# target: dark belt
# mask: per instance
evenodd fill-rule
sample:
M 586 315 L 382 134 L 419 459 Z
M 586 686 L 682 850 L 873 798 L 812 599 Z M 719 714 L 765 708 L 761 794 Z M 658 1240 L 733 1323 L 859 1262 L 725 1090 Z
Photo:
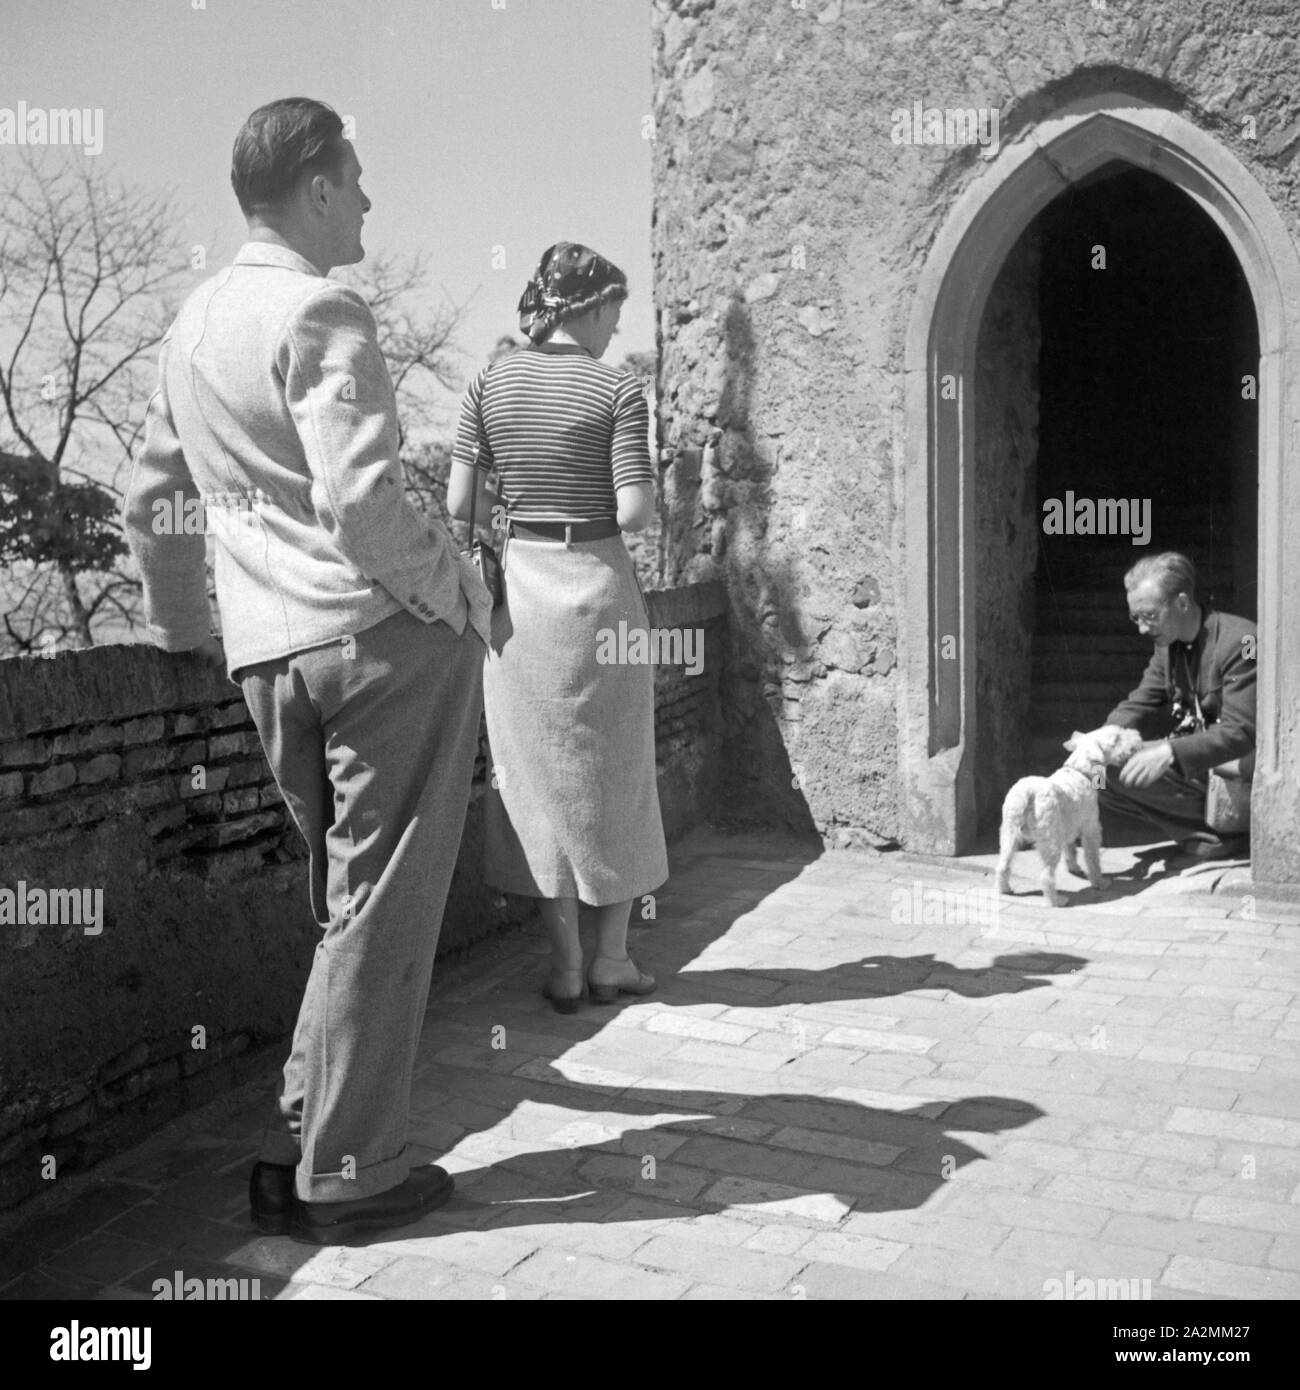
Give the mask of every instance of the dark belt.
M 570 522 L 520 522 L 511 520 L 507 534 L 521 539 L 572 542 L 600 540 L 620 534 L 620 528 L 613 518 L 595 520 Z

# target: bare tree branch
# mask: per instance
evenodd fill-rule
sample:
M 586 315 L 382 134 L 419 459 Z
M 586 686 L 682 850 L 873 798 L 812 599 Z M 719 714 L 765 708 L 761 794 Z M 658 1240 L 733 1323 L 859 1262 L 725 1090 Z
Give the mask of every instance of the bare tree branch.
M 178 219 L 170 192 L 126 187 L 94 163 L 25 149 L 0 180 L 0 432 L 0 510 L 0 560 L 11 566 L 0 578 L 0 599 L 8 650 L 30 650 L 51 640 L 81 646 L 95 641 L 94 619 L 121 631 L 137 622 L 139 584 L 119 569 L 128 552 L 118 519 L 119 478 L 140 438 L 152 383 L 153 357 L 187 270 L 176 233 Z

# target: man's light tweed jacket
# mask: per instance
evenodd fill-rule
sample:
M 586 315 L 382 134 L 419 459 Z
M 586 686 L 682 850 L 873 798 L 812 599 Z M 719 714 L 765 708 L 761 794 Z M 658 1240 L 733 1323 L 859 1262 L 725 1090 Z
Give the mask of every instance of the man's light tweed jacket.
M 372 315 L 362 298 L 283 245 L 249 242 L 230 266 L 200 286 L 185 303 L 160 347 L 158 388 L 148 406 L 144 439 L 122 509 L 127 536 L 143 577 L 145 613 L 151 639 L 166 650 L 190 649 L 210 635 L 204 544 L 193 499 L 204 499 L 208 529 L 214 536 L 216 590 L 229 671 L 354 635 L 404 607 L 427 624 L 443 619 L 459 634 L 468 619 L 486 644 L 490 637 L 491 598 L 438 519 L 422 515 L 406 496 L 399 458 L 396 402 Z M 191 535 L 182 529 L 186 501 L 190 503 Z

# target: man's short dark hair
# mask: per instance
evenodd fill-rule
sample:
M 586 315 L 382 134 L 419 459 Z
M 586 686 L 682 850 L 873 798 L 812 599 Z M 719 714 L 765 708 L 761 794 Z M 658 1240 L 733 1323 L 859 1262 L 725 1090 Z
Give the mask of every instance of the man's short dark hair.
M 232 157 L 231 182 L 240 206 L 246 215 L 285 204 L 304 176 L 322 172 L 337 182 L 345 156 L 342 119 L 328 104 L 305 98 L 285 98 L 261 106 L 248 117 L 235 140 Z

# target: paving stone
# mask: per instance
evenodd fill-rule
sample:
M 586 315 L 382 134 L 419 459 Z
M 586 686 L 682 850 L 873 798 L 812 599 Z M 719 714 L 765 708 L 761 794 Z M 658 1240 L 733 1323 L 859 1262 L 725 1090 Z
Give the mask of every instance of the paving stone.
M 1219 1146 L 1214 1140 L 1159 1132 L 1157 1133 L 1136 1135 L 1131 1146 L 1133 1151 L 1153 1158 L 1168 1159 L 1202 1167 L 1215 1165 Z
M 700 1283 L 692 1285 L 682 1297 L 684 1301 L 771 1301 L 784 1300 L 785 1296 L 780 1294 L 763 1294 L 752 1291 Z
M 109 1231 L 100 1231 L 70 1246 L 45 1264 L 44 1269 L 54 1275 L 78 1276 L 105 1284 L 114 1284 L 153 1263 L 158 1255 L 156 1249 L 150 1245 L 113 1234 Z
M 1193 1167 L 1174 1161 L 1151 1159 L 1143 1162 L 1138 1175 L 1139 1185 L 1152 1188 L 1159 1188 L 1198 1195 L 1219 1190 L 1224 1186 L 1224 1174 L 1216 1168 Z
M 947 1193 L 946 1214 L 959 1215 L 990 1222 L 1015 1230 L 1024 1228 L 1087 1237 L 1098 1236 L 1110 1215 L 1109 1211 L 1082 1203 L 1059 1200 L 1050 1196 L 1033 1196 L 993 1189 L 963 1189 L 959 1186 Z
M 734 1252 L 724 1247 L 675 1235 L 658 1235 L 635 1252 L 634 1260 L 639 1265 L 690 1277 L 692 1282 L 702 1281 L 760 1292 L 778 1292 L 787 1288 L 803 1266 L 798 1256 L 791 1257 L 751 1251 L 743 1260 L 735 1258 Z
M 1050 1277 L 1154 1278 L 1153 1300 L 1291 1298 L 1300 1269 L 1300 949 L 1267 923 L 1240 924 L 1143 889 L 1114 914 L 1086 898 L 1066 914 L 1045 909 L 1035 894 L 1004 904 L 996 927 L 953 928 L 890 921 L 894 886 L 972 887 L 971 875 L 939 865 L 836 852 L 767 869 L 773 837 L 700 834 L 673 850 L 674 881 L 637 957 L 662 977 L 658 994 L 640 1002 L 556 1016 L 537 993 L 546 951 L 534 937 L 493 943 L 490 969 L 466 965 L 436 981 L 415 1075 L 411 1137 L 459 1174 L 454 1201 L 393 1236 L 325 1251 L 255 1236 L 247 1220 L 245 1184 L 265 1100 L 122 1156 L 108 1197 L 83 1194 L 67 1210 L 0 1225 L 0 1278 L 37 1295 L 149 1298 L 150 1276 L 249 1274 L 270 1298 L 747 1298 L 1044 1298 Z
M 586 1294 L 606 1299 L 674 1299 L 683 1295 L 693 1281 L 661 1266 L 647 1268 L 643 1255 L 662 1237 L 655 1237 L 637 1250 L 630 1263 L 616 1262 L 589 1255 L 569 1252 L 549 1246 L 537 1252 L 513 1272 L 512 1281 L 564 1294 Z M 694 1248 L 713 1251 L 725 1260 L 726 1252 L 717 1247 L 700 1246 Z
M 1046 1281 L 1052 1277 L 1042 1266 L 985 1258 L 950 1250 L 928 1249 L 908 1249 L 890 1268 L 886 1275 L 952 1289 L 960 1296 L 1043 1300 L 1046 1292 Z
M 1263 1263 L 1272 1238 L 1265 1233 L 1209 1224 L 1196 1220 L 1165 1220 L 1126 1213 L 1111 1215 L 1099 1236 L 1102 1241 L 1117 1245 L 1133 1245 L 1175 1254 L 1186 1254 L 1209 1259 L 1257 1266 Z
M 293 1242 L 286 1237 L 260 1237 L 230 1251 L 226 1262 L 248 1270 L 299 1282 L 323 1284 L 346 1289 L 355 1288 L 393 1262 L 394 1255 L 386 1250 L 372 1252 L 367 1249 L 343 1246 L 317 1248 Z
M 1010 1227 L 955 1214 L 950 1206 L 935 1206 L 932 1210 L 871 1212 L 852 1211 L 838 1227 L 847 1234 L 859 1234 L 912 1246 L 928 1246 L 990 1256 L 1003 1244 L 1010 1232 Z
M 905 1146 L 885 1144 L 837 1134 L 830 1134 L 802 1127 L 786 1126 L 767 1137 L 766 1143 L 779 1148 L 787 1148 L 798 1152 L 833 1157 L 873 1166 L 887 1166 L 907 1150 Z
M 380 1295 L 356 1289 L 344 1289 L 328 1285 L 292 1282 L 274 1296 L 277 1301 L 383 1301 Z
M 666 1012 L 653 1015 L 644 1025 L 649 1032 L 721 1043 L 742 1044 L 753 1037 L 758 1029 L 705 1018 L 694 1018 Z
M 363 1253 L 377 1262 L 375 1272 L 389 1268 L 392 1262 L 408 1257 L 428 1261 L 433 1264 L 460 1267 L 495 1276 L 503 1275 L 530 1256 L 536 1248 L 534 1244 L 497 1229 L 484 1230 L 442 1231 L 436 1234 L 413 1234 L 418 1230 L 428 1229 L 423 1223 L 402 1228 L 393 1238 L 383 1240 L 369 1239 Z M 361 1282 L 368 1281 L 371 1274 L 363 1274 Z
M 824 1263 L 852 1265 L 857 1268 L 881 1271 L 888 1269 L 909 1247 L 905 1243 L 879 1239 L 847 1231 L 825 1231 L 814 1234 L 798 1251 L 798 1257 Z
M 1240 1114 L 1232 1114 L 1187 1107 L 1180 1107 L 1175 1109 L 1166 1127 L 1175 1132 L 1206 1135 L 1248 1143 L 1277 1144 L 1300 1146 L 1300 1123 L 1263 1116 Z
M 751 1233 L 742 1243 L 747 1249 L 782 1255 L 794 1255 L 807 1245 L 811 1237 L 810 1231 L 791 1225 L 763 1225 L 755 1229 L 747 1223 L 743 1223 Z
M 933 1154 L 917 1157 L 909 1153 L 898 1160 L 895 1167 L 921 1167 L 932 1180 L 939 1177 L 940 1185 L 952 1184 L 980 1195 L 979 1201 L 994 1193 L 1028 1197 L 1043 1190 L 1050 1180 L 1050 1173 L 1031 1165 L 1019 1165 L 1006 1162 L 972 1161 L 953 1169 L 950 1179 L 942 1180 L 942 1160 L 949 1156 L 940 1153 L 938 1165 Z
M 1089 1239 L 1040 1231 L 1012 1231 L 997 1253 L 996 1259 L 1048 1266 L 1064 1282 L 1067 1271 L 1073 1270 L 1077 1278 L 1108 1279 L 1158 1279 L 1172 1257 L 1163 1250 L 1130 1244 L 1113 1244 L 1101 1239 Z
M 246 1243 L 252 1228 L 246 1221 L 237 1226 L 211 1221 L 187 1211 L 150 1202 L 133 1207 L 104 1228 L 108 1232 L 180 1254 L 207 1259 L 218 1259 Z
M 1072 1174 L 1058 1176 L 1044 1189 L 1046 1198 L 1087 1204 L 1152 1216 L 1181 1217 L 1191 1213 L 1194 1197 L 1180 1193 L 1145 1189 L 1133 1183 Z
M 1267 1232 L 1273 1234 L 1300 1235 L 1300 1206 L 1265 1202 L 1230 1195 L 1214 1194 L 1200 1197 L 1195 1203 L 1192 1214 L 1196 1221 L 1222 1224 Z
M 847 1265 L 828 1262 L 815 1262 L 802 1269 L 792 1289 L 798 1298 L 810 1300 L 878 1300 L 919 1301 L 962 1299 L 965 1291 L 948 1284 L 900 1278 L 893 1268 L 883 1273 Z
M 1300 1273 L 1275 1269 L 1261 1269 L 1188 1255 L 1178 1255 L 1173 1258 L 1162 1279 L 1165 1285 L 1198 1293 L 1215 1294 L 1240 1299 L 1295 1299 L 1300 1297 Z
M 702 1067 L 717 1067 L 723 1075 L 737 1071 L 753 1071 L 769 1073 L 779 1070 L 784 1064 L 785 1059 L 781 1055 L 735 1049 L 718 1044 L 690 1041 L 682 1045 L 672 1054 L 674 1059 L 697 1064 Z
M 27 1241 L 0 1238 L 0 1287 L 48 1260 L 51 1252 Z
M 187 1176 L 168 1183 L 156 1189 L 155 1200 L 159 1205 L 173 1207 L 218 1221 L 233 1221 L 246 1217 L 248 1210 L 248 1184 L 246 1176 L 204 1173 Z
M 16 1240 L 52 1251 L 64 1249 L 132 1207 L 153 1197 L 151 1189 L 132 1183 L 109 1182 L 95 1184 L 81 1191 L 65 1205 L 29 1217 L 10 1233 Z
M 849 1209 L 849 1202 L 831 1194 L 803 1189 L 779 1182 L 729 1175 L 716 1182 L 702 1194 L 702 1200 L 712 1203 L 736 1215 L 752 1215 L 753 1219 L 764 1222 L 783 1217 L 832 1226 L 839 1224 Z
M 595 1155 L 584 1160 L 579 1167 L 580 1174 L 595 1186 L 614 1187 L 659 1200 L 692 1201 L 710 1182 L 713 1176 L 708 1171 L 695 1167 L 655 1161 L 652 1167 L 637 1155 Z
M 92 1279 L 78 1274 L 62 1274 L 43 1268 L 35 1268 L 0 1288 L 0 1299 L 7 1301 L 55 1301 L 86 1300 L 96 1298 L 103 1286 Z
M 474 1270 L 421 1257 L 405 1256 L 394 1260 L 366 1280 L 363 1287 L 345 1290 L 382 1299 L 424 1300 L 443 1299 L 462 1299 L 478 1301 L 504 1301 L 511 1297 L 533 1299 L 538 1296 L 537 1290 L 510 1288 L 502 1278 Z M 327 1283 L 324 1287 L 339 1287 Z

